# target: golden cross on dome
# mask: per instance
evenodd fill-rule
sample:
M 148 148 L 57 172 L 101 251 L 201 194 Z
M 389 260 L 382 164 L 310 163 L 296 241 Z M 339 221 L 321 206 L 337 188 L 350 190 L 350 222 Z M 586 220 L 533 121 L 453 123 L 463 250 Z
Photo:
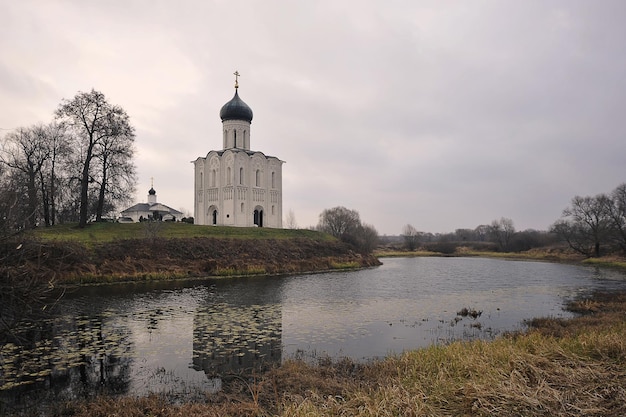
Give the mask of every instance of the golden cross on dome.
M 238 88 L 238 78 L 240 75 L 238 71 L 236 70 L 233 74 L 235 75 L 236 79 L 235 84 L 235 88 Z
M 151 188 L 153 188 L 153 182 L 154 178 L 152 176 L 151 178 Z

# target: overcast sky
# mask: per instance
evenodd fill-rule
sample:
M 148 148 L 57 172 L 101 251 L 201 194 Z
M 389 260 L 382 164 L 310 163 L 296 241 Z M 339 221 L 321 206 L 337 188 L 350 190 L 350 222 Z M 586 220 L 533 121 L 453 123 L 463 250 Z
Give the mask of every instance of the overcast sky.
M 104 93 L 109 102 L 125 108 L 136 130 L 137 202 L 146 202 L 152 176 L 159 201 L 193 215 L 193 159 L 222 148 L 220 107 L 234 96 L 234 71 L 241 73 L 239 95 L 254 110 L 250 148 L 283 159 L 283 215 L 292 210 L 300 228 L 315 225 L 323 209 L 342 206 L 359 211 L 363 222 L 374 225 L 380 234 L 399 234 L 406 223 L 423 232 L 451 232 L 458 228 L 471 228 L 504 217 L 512 219 L 517 229 L 548 229 L 575 195 L 592 195 L 611 191 L 626 180 L 626 1 L 520 0 L 511 1 L 325 0 L 306 1 L 264 0 L 110 1 L 0 0 L 0 136 L 18 127 L 50 122 L 61 101 L 93 88 Z

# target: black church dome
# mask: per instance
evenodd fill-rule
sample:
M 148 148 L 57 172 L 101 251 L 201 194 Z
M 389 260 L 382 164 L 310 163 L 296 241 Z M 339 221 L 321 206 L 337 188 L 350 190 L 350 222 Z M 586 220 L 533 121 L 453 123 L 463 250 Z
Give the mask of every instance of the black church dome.
M 148 193 L 150 195 L 155 195 L 156 193 L 156 192 L 151 186 L 151 188 Z
M 240 99 L 238 95 L 238 91 L 236 89 L 234 97 L 221 108 L 220 112 L 220 116 L 223 122 L 229 120 L 244 120 L 250 123 L 253 117 L 253 113 L 251 109 L 244 101 Z

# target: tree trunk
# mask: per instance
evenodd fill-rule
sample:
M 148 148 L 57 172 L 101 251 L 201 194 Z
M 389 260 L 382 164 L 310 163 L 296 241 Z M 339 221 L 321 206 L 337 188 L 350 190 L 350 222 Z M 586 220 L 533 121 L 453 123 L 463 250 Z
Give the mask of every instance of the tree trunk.
M 51 225 L 55 225 L 56 213 L 56 209 L 55 198 L 56 200 L 55 191 L 55 180 L 56 182 L 55 173 L 55 162 L 53 158 L 50 180 L 50 211 Z
M 107 178 L 106 159 L 105 155 L 102 168 L 102 179 L 99 191 L 96 213 L 96 221 L 101 221 L 103 212 L 105 196 Z
M 83 228 L 87 225 L 88 203 L 89 172 L 90 167 L 90 163 L 92 158 L 93 147 L 93 143 L 91 143 L 88 148 L 86 157 L 85 158 L 83 166 L 81 181 L 80 209 L 79 214 L 79 228 Z
M 37 191 L 35 181 L 36 173 L 31 170 L 28 174 L 28 183 L 27 187 L 28 199 L 28 211 L 26 219 L 27 223 L 27 228 L 34 228 L 36 225 L 37 199 Z
M 42 197 L 42 206 L 45 226 L 47 227 L 51 225 L 50 218 L 50 211 L 49 194 L 47 190 L 45 180 L 42 172 L 40 170 L 40 182 Z

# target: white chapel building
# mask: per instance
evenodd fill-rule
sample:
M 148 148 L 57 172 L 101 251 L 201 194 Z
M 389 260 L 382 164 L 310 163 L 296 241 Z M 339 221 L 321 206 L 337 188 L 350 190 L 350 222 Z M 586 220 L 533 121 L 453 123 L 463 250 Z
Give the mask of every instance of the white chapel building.
M 282 228 L 282 161 L 274 156 L 269 156 L 259 151 L 251 151 L 251 123 L 253 116 L 252 110 L 238 95 L 238 80 L 239 72 L 235 72 L 235 96 L 221 108 L 220 115 L 222 122 L 223 150 L 210 150 L 206 157 L 198 157 L 194 162 L 194 223 L 201 225 L 221 225 L 243 227 L 261 227 Z
M 155 192 L 153 184 L 148 192 L 147 203 L 138 203 L 122 211 L 120 219 L 117 221 L 124 222 L 140 222 L 145 220 L 168 221 L 176 221 L 182 219 L 183 213 L 157 201 L 156 190 Z

